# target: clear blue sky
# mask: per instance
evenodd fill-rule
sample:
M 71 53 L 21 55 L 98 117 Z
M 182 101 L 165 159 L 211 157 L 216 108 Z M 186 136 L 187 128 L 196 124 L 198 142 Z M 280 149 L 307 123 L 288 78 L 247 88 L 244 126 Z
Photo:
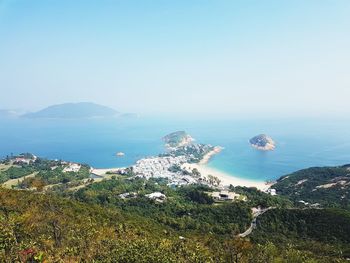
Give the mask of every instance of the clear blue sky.
M 265 114 L 270 115 L 350 115 L 350 0 L 289 0 L 261 1 L 182 0 L 142 1 L 126 0 L 120 1 L 56 0 L 0 0 L 0 108 L 38 109 L 55 103 L 82 101 L 92 101 L 113 107 L 123 112 L 156 113 L 182 113 L 201 114 L 210 112 L 233 115 Z

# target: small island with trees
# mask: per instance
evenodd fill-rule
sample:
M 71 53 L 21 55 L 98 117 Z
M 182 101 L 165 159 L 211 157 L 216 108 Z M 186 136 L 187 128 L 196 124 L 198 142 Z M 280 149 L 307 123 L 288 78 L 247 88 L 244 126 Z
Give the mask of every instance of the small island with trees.
M 262 151 L 270 151 L 275 149 L 276 145 L 273 139 L 267 135 L 265 134 L 261 134 L 254 137 L 249 140 L 250 144 L 255 148 Z

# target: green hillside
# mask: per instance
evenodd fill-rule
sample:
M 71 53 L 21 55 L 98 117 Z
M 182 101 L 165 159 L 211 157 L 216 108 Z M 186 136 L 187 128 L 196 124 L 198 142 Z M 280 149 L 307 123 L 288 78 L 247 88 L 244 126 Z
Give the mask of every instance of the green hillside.
M 54 195 L 34 192 L 0 189 L 0 262 L 7 262 L 244 262 L 346 262 L 342 257 L 347 255 L 346 245 L 349 241 L 349 215 L 342 213 L 337 214 L 326 211 L 326 218 L 319 211 L 299 212 L 295 215 L 287 210 L 280 210 L 272 211 L 261 217 L 258 230 L 251 239 L 238 238 L 231 235 L 216 234 L 204 231 L 199 234 L 189 230 L 185 236 L 181 236 L 184 232 L 157 220 L 148 214 L 141 215 L 127 209 L 89 204 L 72 200 Z M 336 220 L 337 228 L 327 227 L 325 235 L 319 239 L 324 233 L 323 223 L 328 220 Z M 302 231 L 290 230 L 298 227 L 300 218 L 304 220 L 303 229 L 309 229 L 305 235 Z M 205 220 L 199 217 L 195 219 L 199 224 L 205 224 Z M 219 209 L 210 213 L 226 214 Z M 306 234 L 310 238 L 308 243 L 303 241 Z M 315 225 L 313 220 L 318 217 L 322 218 Z M 300 240 L 300 244 L 295 244 L 295 240 Z M 315 251 L 315 247 L 322 249 Z M 221 226 L 221 221 L 216 223 Z M 278 235 L 284 235 L 282 239 Z
M 5 187 L 11 188 L 7 183 L 12 180 L 19 181 L 10 189 L 0 188 L 0 262 L 233 262 L 237 263 L 322 262 L 345 262 L 350 256 L 350 218 L 349 211 L 342 209 L 316 209 L 306 205 L 301 206 L 290 187 L 307 178 L 313 184 L 310 188 L 335 179 L 344 181 L 347 177 L 348 166 L 329 168 L 312 168 L 281 178 L 276 185 L 279 195 L 273 196 L 253 188 L 239 187 L 230 187 L 230 191 L 241 197 L 236 200 L 217 201 L 210 195 L 218 189 L 203 185 L 189 185 L 175 188 L 169 187 L 166 179 L 147 179 L 134 177 L 132 173 L 124 174 L 114 174 L 98 182 L 89 177 L 89 166 L 80 164 L 80 170 L 75 172 L 64 172 L 73 164 L 58 160 L 54 161 L 38 158 L 28 164 L 15 164 L 23 158 L 35 159 L 32 155 L 23 154 L 3 161 L 0 168 L 0 177 Z M 305 191 L 299 191 L 312 202 L 323 200 L 322 206 L 341 206 L 336 197 L 337 192 L 330 186 L 332 202 L 327 203 L 327 197 L 319 196 L 317 200 Z M 271 209 L 255 218 L 253 211 L 267 208 Z M 160 200 L 149 198 L 153 192 L 165 196 Z M 252 232 L 243 238 L 238 236 L 248 230 L 253 226 Z M 285 192 L 282 193 L 280 186 L 285 184 Z
M 292 200 L 297 205 L 302 206 L 327 207 L 338 207 L 350 210 L 350 165 L 343 165 L 345 166 L 331 167 L 315 167 L 298 171 L 288 175 L 281 177 L 273 187 L 276 189 L 278 194 L 285 196 Z

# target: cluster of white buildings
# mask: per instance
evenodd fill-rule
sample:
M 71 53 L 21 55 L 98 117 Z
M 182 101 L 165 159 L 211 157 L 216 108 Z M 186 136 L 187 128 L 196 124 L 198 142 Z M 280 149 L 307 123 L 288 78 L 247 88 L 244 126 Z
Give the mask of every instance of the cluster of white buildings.
M 22 156 L 16 157 L 13 161 L 14 164 L 27 164 L 27 165 L 31 163 L 36 161 L 37 157 L 38 156 L 32 155 L 32 157 L 30 158 Z
M 197 183 L 197 179 L 196 179 L 189 175 L 184 175 L 181 171 L 177 172 L 168 170 L 172 167 L 177 166 L 181 167 L 187 160 L 186 156 L 179 156 L 175 157 L 169 156 L 164 157 L 155 157 L 145 158 L 138 161 L 136 163 L 133 167 L 133 171 L 136 176 L 146 178 L 146 179 L 153 178 L 168 178 L 170 186 L 176 186 Z
M 138 161 L 136 163 L 133 167 L 133 172 L 138 176 L 140 176 L 148 179 L 154 177 L 158 177 L 171 178 L 174 174 L 174 172 L 170 172 L 169 169 L 170 168 L 175 165 L 181 166 L 186 160 L 186 156 L 181 156 L 177 157 L 155 157 L 145 158 Z

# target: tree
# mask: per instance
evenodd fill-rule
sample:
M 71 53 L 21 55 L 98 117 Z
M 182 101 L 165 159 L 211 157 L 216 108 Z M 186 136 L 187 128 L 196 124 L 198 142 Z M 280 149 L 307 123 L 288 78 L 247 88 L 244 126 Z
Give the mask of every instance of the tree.
M 208 176 L 208 180 L 210 184 L 216 186 L 220 185 L 221 181 L 218 177 L 214 176 L 209 174 Z
M 201 174 L 198 170 L 197 168 L 193 168 L 192 171 L 192 175 L 195 177 L 200 177 L 201 175 Z
M 243 257 L 245 257 L 252 248 L 252 244 L 248 241 L 242 238 L 236 237 L 231 238 L 226 241 L 225 240 L 224 246 L 226 257 L 226 262 L 233 263 L 238 263 L 242 262 Z

